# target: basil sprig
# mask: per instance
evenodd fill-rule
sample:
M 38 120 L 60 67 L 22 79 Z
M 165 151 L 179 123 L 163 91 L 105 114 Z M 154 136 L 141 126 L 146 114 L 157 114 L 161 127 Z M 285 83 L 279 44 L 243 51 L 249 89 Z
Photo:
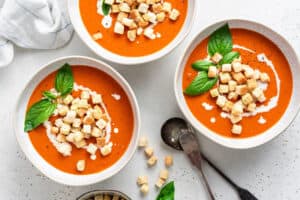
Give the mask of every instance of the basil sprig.
M 217 77 L 213 78 L 209 78 L 208 75 L 209 74 L 205 71 L 200 71 L 193 81 L 191 83 L 185 90 L 184 93 L 191 96 L 195 96 L 204 93 L 213 87 L 216 83 L 218 79 Z
M 48 120 L 56 108 L 56 104 L 51 101 L 48 99 L 42 99 L 31 106 L 26 115 L 25 121 L 25 125 L 24 130 L 26 132 L 34 129 L 44 122 L 44 121 Z
M 58 97 L 56 95 L 49 91 L 44 91 L 43 94 L 44 97 L 50 100 L 54 100 Z
M 223 56 L 232 51 L 232 45 L 233 47 L 232 38 L 228 24 L 226 24 L 214 32 L 213 32 L 209 39 L 208 46 L 208 52 L 210 56 L 212 56 L 216 53 L 219 53 L 223 55 Z
M 26 114 L 24 126 L 24 131 L 26 132 L 30 131 L 34 129 L 44 122 L 49 119 L 49 118 L 53 113 L 57 106 L 55 102 L 56 98 L 58 98 L 58 96 L 54 94 L 49 91 L 45 91 L 44 90 L 43 95 L 45 98 L 33 104 L 29 109 Z M 66 63 L 59 69 L 55 79 L 55 87 L 57 91 L 62 96 L 66 95 L 72 92 L 74 81 L 73 74 L 70 65 Z
M 103 0 L 102 5 L 102 11 L 105 17 L 106 16 L 108 15 L 111 8 L 111 5 L 105 3 L 105 0 Z
M 239 52 L 235 52 L 233 51 L 231 52 L 230 52 L 224 55 L 223 59 L 220 61 L 220 64 L 227 64 L 232 63 L 234 59 L 238 58 L 240 56 Z
M 169 183 L 164 186 L 161 190 L 159 194 L 156 199 L 157 200 L 174 200 L 175 192 L 175 190 L 174 181 L 173 181 Z
M 61 96 L 64 96 L 70 93 L 73 89 L 73 85 L 74 81 L 73 74 L 71 68 L 71 66 L 67 63 L 60 68 L 56 76 L 55 83 L 55 88 L 57 92 L 59 92 Z
M 232 51 L 233 45 L 232 38 L 228 24 L 225 25 L 213 32 L 209 38 L 208 47 L 208 53 L 211 57 L 216 53 L 222 54 L 223 58 L 219 63 L 214 63 L 208 60 L 198 60 L 192 64 L 192 68 L 199 71 L 197 75 L 187 88 L 185 89 L 184 93 L 187 95 L 194 96 L 202 94 L 210 90 L 218 81 L 218 77 L 212 78 L 208 78 L 208 70 L 210 66 L 215 66 L 218 68 L 223 64 L 227 64 L 232 63 L 234 59 L 238 58 L 241 55 L 237 52 Z
M 195 70 L 200 71 L 208 71 L 208 68 L 213 65 L 214 65 L 213 62 L 206 60 L 199 60 L 197 61 L 193 63 L 192 62 L 192 66 Z

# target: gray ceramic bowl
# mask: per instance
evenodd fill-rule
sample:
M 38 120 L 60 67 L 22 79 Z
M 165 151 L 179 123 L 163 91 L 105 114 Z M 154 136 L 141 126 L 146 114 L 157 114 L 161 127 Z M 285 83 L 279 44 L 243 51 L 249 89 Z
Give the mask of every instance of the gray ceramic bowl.
M 122 198 L 126 200 L 132 200 L 132 199 L 123 193 L 118 191 L 112 190 L 96 190 L 88 192 L 87 192 L 83 194 L 75 200 L 94 200 L 93 196 L 94 197 L 98 195 L 104 194 L 105 196 L 105 194 L 112 195 L 118 195 Z

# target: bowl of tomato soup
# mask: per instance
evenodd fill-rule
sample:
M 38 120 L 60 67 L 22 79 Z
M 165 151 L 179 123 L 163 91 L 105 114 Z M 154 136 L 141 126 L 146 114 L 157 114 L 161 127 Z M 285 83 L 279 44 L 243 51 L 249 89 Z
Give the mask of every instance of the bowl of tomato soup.
M 26 85 L 19 98 L 15 109 L 14 124 L 16 136 L 22 150 L 35 167 L 52 180 L 62 184 L 78 186 L 99 182 L 112 176 L 121 170 L 130 160 L 136 149 L 140 125 L 139 109 L 135 95 L 125 79 L 120 74 L 107 64 L 91 58 L 78 56 L 71 56 L 57 59 L 43 66 Z
M 276 32 L 265 26 L 254 22 L 243 20 L 226 20 L 210 26 L 199 33 L 185 49 L 185 54 L 180 58 L 174 81 L 174 86 L 177 102 L 184 115 L 196 130 L 213 141 L 226 147 L 237 149 L 244 149 L 259 146 L 273 139 L 285 130 L 291 123 L 299 111 L 299 90 L 300 82 L 297 78 L 300 74 L 300 68 L 299 61 L 293 49 L 285 39 Z
M 147 0 L 143 1 L 137 0 L 79 0 L 70 0 L 68 3 L 70 17 L 75 30 L 79 36 L 89 48 L 101 57 L 109 61 L 126 65 L 139 64 L 149 62 L 158 59 L 173 50 L 187 35 L 190 31 L 195 14 L 195 10 L 197 1 L 189 0 L 169 0 L 165 1 L 157 0 Z

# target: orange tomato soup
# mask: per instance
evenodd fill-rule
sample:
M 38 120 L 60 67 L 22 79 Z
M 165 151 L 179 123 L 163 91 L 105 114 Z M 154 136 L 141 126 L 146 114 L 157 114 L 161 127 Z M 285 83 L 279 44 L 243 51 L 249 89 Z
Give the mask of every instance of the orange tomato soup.
M 245 138 L 255 136 L 265 131 L 274 125 L 281 117 L 284 113 L 290 101 L 293 86 L 292 83 L 292 74 L 288 63 L 285 57 L 278 47 L 275 44 L 265 37 L 255 32 L 242 29 L 231 29 L 231 32 L 233 40 L 233 44 L 239 45 L 255 51 L 255 54 L 239 48 L 233 50 L 240 52 L 242 58 L 242 62 L 249 65 L 253 68 L 269 74 L 271 80 L 265 93 L 267 99 L 264 104 L 268 103 L 269 99 L 275 96 L 277 92 L 276 81 L 275 76 L 271 68 L 264 63 L 257 60 L 257 54 L 264 53 L 268 59 L 272 61 L 280 80 L 281 80 L 280 85 L 281 90 L 277 106 L 268 112 L 262 113 L 258 113 L 257 115 L 249 117 L 244 117 L 241 122 L 243 129 L 242 133 L 237 136 L 231 133 L 232 124 L 228 118 L 222 118 L 221 115 L 222 110 L 216 105 L 215 100 L 210 96 L 209 91 L 201 95 L 193 97 L 184 95 L 185 100 L 191 112 L 193 113 L 194 117 L 211 130 L 220 135 L 228 137 L 232 137 Z M 182 85 L 184 90 L 189 85 L 196 75 L 198 73 L 190 65 L 197 60 L 206 58 L 207 54 L 207 49 L 208 39 L 204 39 L 194 50 L 187 61 L 184 71 Z M 212 110 L 205 110 L 202 104 L 204 102 L 214 106 Z M 261 116 L 266 120 L 265 124 L 258 123 L 258 121 Z M 213 123 L 209 119 L 215 118 L 217 122 Z
M 91 160 L 88 152 L 83 149 L 77 149 L 72 143 L 72 155 L 67 157 L 62 156 L 56 149 L 48 138 L 46 132 L 46 128 L 42 125 L 35 129 L 29 132 L 30 139 L 34 147 L 41 156 L 50 164 L 56 168 L 65 172 L 73 174 L 89 174 L 101 171 L 111 166 L 118 161 L 127 149 L 132 137 L 134 126 L 134 117 L 130 102 L 125 92 L 115 80 L 107 74 L 95 68 L 84 66 L 73 66 L 72 68 L 74 79 L 77 84 L 82 85 L 102 95 L 103 101 L 107 108 L 109 114 L 112 120 L 112 130 L 116 127 L 120 131 L 117 133 L 111 132 L 111 141 L 113 144 L 112 153 L 105 157 L 101 156 L 99 151 L 96 152 L 97 160 Z M 55 76 L 57 72 L 53 72 L 44 79 L 35 89 L 32 94 L 28 104 L 28 108 L 34 103 L 38 101 L 42 98 L 42 92 L 50 89 L 54 87 Z M 83 159 L 86 161 L 86 169 L 82 172 L 78 172 L 76 169 L 76 162 Z M 112 97 L 113 93 L 119 94 L 122 98 L 118 101 Z M 54 121 L 54 117 L 50 117 L 50 121 Z
M 142 35 L 137 37 L 137 38 L 134 42 L 130 42 L 127 38 L 126 33 L 119 35 L 114 33 L 114 24 L 116 20 L 116 14 L 111 14 L 113 20 L 112 25 L 108 30 L 104 28 L 101 23 L 103 17 L 97 13 L 97 0 L 80 0 L 79 4 L 82 20 L 87 30 L 91 36 L 98 32 L 102 32 L 103 38 L 96 41 L 100 45 L 106 49 L 114 53 L 122 56 L 135 57 L 145 56 L 156 52 L 160 50 L 169 44 L 177 35 L 180 31 L 184 23 L 187 14 L 188 0 L 168 0 L 172 5 L 172 7 L 177 9 L 180 13 L 179 18 L 174 22 L 166 18 L 163 23 L 158 23 L 154 28 L 155 32 L 159 32 L 162 36 L 153 40 L 148 39 Z

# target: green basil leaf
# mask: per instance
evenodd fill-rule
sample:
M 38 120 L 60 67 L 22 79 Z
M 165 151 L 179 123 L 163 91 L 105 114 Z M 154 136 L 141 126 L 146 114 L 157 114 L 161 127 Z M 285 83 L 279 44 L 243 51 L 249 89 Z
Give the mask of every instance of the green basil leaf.
M 56 76 L 55 83 L 55 87 L 56 91 L 57 91 L 63 96 L 64 96 L 72 92 L 73 88 L 74 80 L 72 70 L 71 71 L 71 66 L 67 63 L 66 63 L 59 69 L 57 74 Z
M 175 190 L 174 181 L 173 181 L 169 183 L 164 186 L 161 190 L 159 194 L 156 199 L 157 200 L 174 200 L 175 192 Z
M 208 73 L 205 71 L 200 71 L 193 81 L 191 83 L 185 90 L 184 93 L 188 95 L 193 96 L 198 95 L 204 93 L 212 88 L 216 83 L 218 79 L 217 77 L 215 78 L 210 78 L 208 77 Z
M 31 106 L 26 115 L 25 122 L 24 131 L 27 132 L 37 127 L 48 119 L 52 114 L 56 108 L 56 104 L 51 101 L 48 99 L 42 99 Z
M 53 100 L 57 98 L 57 96 L 51 92 L 49 91 L 44 91 L 43 94 L 43 96 L 50 100 Z
M 102 11 L 105 17 L 106 16 L 108 15 L 111 8 L 111 5 L 107 4 L 105 4 L 105 0 L 103 0 L 102 7 Z
M 192 62 L 192 66 L 195 70 L 202 71 L 208 71 L 208 68 L 213 65 L 214 65 L 211 61 L 203 60 L 199 60 L 197 61 L 193 63 Z
M 212 56 L 216 53 L 219 53 L 223 55 L 223 56 L 228 53 L 232 51 L 233 42 L 232 44 L 232 38 L 228 24 L 226 24 L 214 32 L 212 34 L 209 39 L 208 46 L 208 52 L 210 56 Z
M 239 52 L 235 52 L 233 51 L 228 53 L 227 53 L 220 62 L 220 64 L 228 64 L 232 63 L 234 59 L 238 58 L 240 56 Z

